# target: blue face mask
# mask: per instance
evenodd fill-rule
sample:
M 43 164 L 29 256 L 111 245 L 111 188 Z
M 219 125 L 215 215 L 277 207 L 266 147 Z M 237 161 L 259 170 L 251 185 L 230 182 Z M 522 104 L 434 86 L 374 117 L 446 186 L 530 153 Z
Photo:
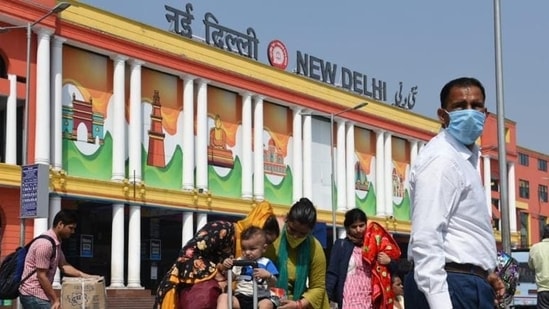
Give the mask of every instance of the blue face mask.
M 450 118 L 450 120 L 447 129 L 448 133 L 465 145 L 472 145 L 481 136 L 484 126 L 485 118 L 485 114 L 476 110 L 470 109 L 464 109 L 462 110 L 447 112 Z

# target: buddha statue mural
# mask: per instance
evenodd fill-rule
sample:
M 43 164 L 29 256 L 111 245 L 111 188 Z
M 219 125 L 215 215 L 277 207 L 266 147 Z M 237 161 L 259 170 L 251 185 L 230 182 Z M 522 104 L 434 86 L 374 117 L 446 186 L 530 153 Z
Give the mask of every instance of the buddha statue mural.
M 210 132 L 208 150 L 208 163 L 212 165 L 230 168 L 234 167 L 234 162 L 232 152 L 231 150 L 227 148 L 227 134 L 224 128 L 223 129 L 223 124 L 219 114 L 216 114 L 214 118 L 214 127 L 210 128 Z

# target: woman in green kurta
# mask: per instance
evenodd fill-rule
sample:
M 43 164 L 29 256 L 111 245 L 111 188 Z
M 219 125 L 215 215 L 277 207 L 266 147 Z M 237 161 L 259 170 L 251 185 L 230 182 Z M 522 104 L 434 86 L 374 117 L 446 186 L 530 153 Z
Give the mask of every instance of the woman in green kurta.
M 322 246 L 311 234 L 317 219 L 316 210 L 310 199 L 302 198 L 290 208 L 285 220 L 285 225 L 281 234 L 267 250 L 265 256 L 274 261 L 280 272 L 276 287 L 283 288 L 286 292 L 287 298 L 278 309 L 329 309 L 329 303 L 325 289 L 326 261 Z

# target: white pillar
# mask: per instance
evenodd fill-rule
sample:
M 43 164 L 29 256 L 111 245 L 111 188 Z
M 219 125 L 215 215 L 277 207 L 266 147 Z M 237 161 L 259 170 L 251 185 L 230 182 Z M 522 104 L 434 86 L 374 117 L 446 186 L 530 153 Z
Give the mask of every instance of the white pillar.
M 346 209 L 352 209 L 356 207 L 356 200 L 355 177 L 355 166 L 356 162 L 355 153 L 355 126 L 351 121 L 346 128 L 346 193 Z
M 491 172 L 490 157 L 486 156 L 482 156 L 483 166 L 483 181 L 484 185 L 485 197 L 489 213 L 492 215 L 492 211 L 491 190 Z
M 303 155 L 302 151 L 303 147 L 302 130 L 302 109 L 296 106 L 293 110 L 293 155 L 292 159 L 293 177 L 293 197 L 292 201 L 298 201 L 303 195 Z
M 184 211 L 182 215 L 182 247 L 194 236 L 193 217 L 193 212 L 191 211 Z
M 125 113 L 125 60 L 128 58 L 121 56 L 115 56 L 113 59 L 114 63 L 113 82 L 113 122 L 112 137 L 113 143 L 112 166 L 112 180 L 117 181 L 122 181 L 125 177 L 126 140 L 125 135 L 126 122 Z
M 198 80 L 197 107 L 197 126 L 197 132 L 195 153 L 196 163 L 196 187 L 204 191 L 208 191 L 208 172 L 207 149 L 208 139 L 207 106 L 208 102 L 207 91 L 207 81 L 202 79 Z
M 510 230 L 513 234 L 517 232 L 517 228 L 516 205 L 516 189 L 515 162 L 508 162 L 508 194 L 509 212 Z
M 184 85 L 183 94 L 183 155 L 182 188 L 184 190 L 194 190 L 194 178 L 195 156 L 194 141 L 195 141 L 194 130 L 194 76 L 188 75 L 182 76 Z
M 389 132 L 385 132 L 384 147 L 384 182 L 385 208 L 385 212 L 386 216 L 393 216 L 393 195 L 392 174 L 393 170 L 392 153 L 392 134 Z
M 345 210 L 347 204 L 346 195 L 347 191 L 346 178 L 346 166 L 345 162 L 346 158 L 345 151 L 346 153 L 345 141 L 346 143 L 345 121 L 343 120 L 338 121 L 334 120 L 336 124 L 336 135 L 337 139 L 336 144 L 336 154 L 335 158 L 336 162 L 335 179 L 336 183 L 335 190 L 337 199 L 336 200 L 336 204 L 337 210 Z
M 242 98 L 242 148 L 241 147 L 242 154 L 241 160 L 242 174 L 242 188 L 241 197 L 244 199 L 253 199 L 253 164 L 252 135 L 253 137 L 252 128 L 252 95 L 248 92 L 244 92 L 241 94 Z
M 63 168 L 62 163 L 62 113 L 63 115 L 62 106 L 62 92 L 63 82 L 62 77 L 63 67 L 62 63 L 63 55 L 63 43 L 67 40 L 65 39 L 54 35 L 52 53 L 51 79 L 52 81 L 52 102 L 53 108 L 51 121 L 52 120 L 53 135 L 52 142 L 51 156 L 53 160 L 52 164 L 53 168 L 59 170 Z
M 48 226 L 51 227 L 53 226 L 53 221 L 55 216 L 61 209 L 61 197 L 57 196 L 50 195 L 49 200 L 49 211 Z M 58 267 L 57 269 L 54 278 L 53 287 L 56 288 L 61 288 L 61 284 L 60 271 Z
M 112 214 L 111 253 L 111 281 L 110 288 L 120 288 L 124 287 L 124 235 L 125 231 L 124 226 L 124 204 L 116 203 L 114 205 L 113 203 Z
M 199 231 L 207 222 L 207 214 L 205 213 L 197 213 L 197 227 L 196 231 Z
M 140 271 L 141 269 L 141 206 L 137 205 L 129 206 L 129 208 L 128 245 L 128 281 L 127 288 L 142 288 L 141 283 Z
M 254 198 L 257 200 L 264 200 L 264 150 L 263 131 L 264 127 L 263 122 L 263 97 L 259 96 L 254 96 L 254 125 L 253 129 L 254 135 L 254 181 Z
M 376 131 L 376 144 L 375 167 L 375 182 L 376 204 L 376 217 L 383 217 L 386 215 L 385 204 L 384 185 L 385 181 L 384 172 L 384 131 Z
M 414 163 L 417 157 L 418 153 L 419 146 L 417 140 L 410 140 L 410 165 Z
M 50 139 L 51 135 L 50 130 L 50 40 L 51 30 L 41 29 L 38 32 L 37 61 L 36 70 L 36 106 L 35 129 L 35 163 L 50 164 Z
M 15 165 L 17 164 L 17 157 L 16 159 L 17 149 L 16 137 L 17 135 L 17 125 L 16 121 L 17 117 L 17 87 L 16 75 L 12 74 L 8 74 L 9 86 L 9 94 L 7 100 L 6 110 L 6 114 L 5 119 L 6 119 L 5 154 L 5 163 Z
M 142 138 L 143 126 L 142 103 L 141 76 L 141 69 L 143 62 L 138 60 L 131 60 L 130 63 L 131 67 L 130 72 L 130 97 L 129 108 L 130 112 L 129 119 L 128 139 L 129 157 L 129 162 L 128 177 L 132 182 L 139 183 L 142 178 Z
M 312 115 L 303 115 L 303 146 L 302 150 L 303 174 L 303 197 L 308 197 L 311 201 L 313 198 L 312 187 L 313 189 L 312 178 L 312 119 Z M 327 169 L 329 172 L 330 168 L 328 165 Z M 328 148 L 331 149 L 331 146 Z

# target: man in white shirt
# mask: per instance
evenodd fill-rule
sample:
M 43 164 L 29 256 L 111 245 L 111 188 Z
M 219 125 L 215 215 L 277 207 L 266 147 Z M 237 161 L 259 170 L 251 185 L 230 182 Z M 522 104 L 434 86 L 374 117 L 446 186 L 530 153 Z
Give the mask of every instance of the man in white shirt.
M 493 309 L 496 294 L 499 298 L 504 292 L 504 285 L 494 273 L 497 255 L 489 211 L 481 178 L 476 168 L 479 154 L 479 150 L 475 143 L 483 131 L 486 113 L 484 88 L 480 82 L 473 78 L 464 77 L 449 81 L 440 92 L 441 107 L 437 112 L 443 130 L 426 145 L 413 163 L 410 175 L 410 191 L 412 200 L 411 215 L 412 228 L 408 250 L 408 259 L 413 262 L 414 268 L 405 280 L 405 308 L 460 309 Z

